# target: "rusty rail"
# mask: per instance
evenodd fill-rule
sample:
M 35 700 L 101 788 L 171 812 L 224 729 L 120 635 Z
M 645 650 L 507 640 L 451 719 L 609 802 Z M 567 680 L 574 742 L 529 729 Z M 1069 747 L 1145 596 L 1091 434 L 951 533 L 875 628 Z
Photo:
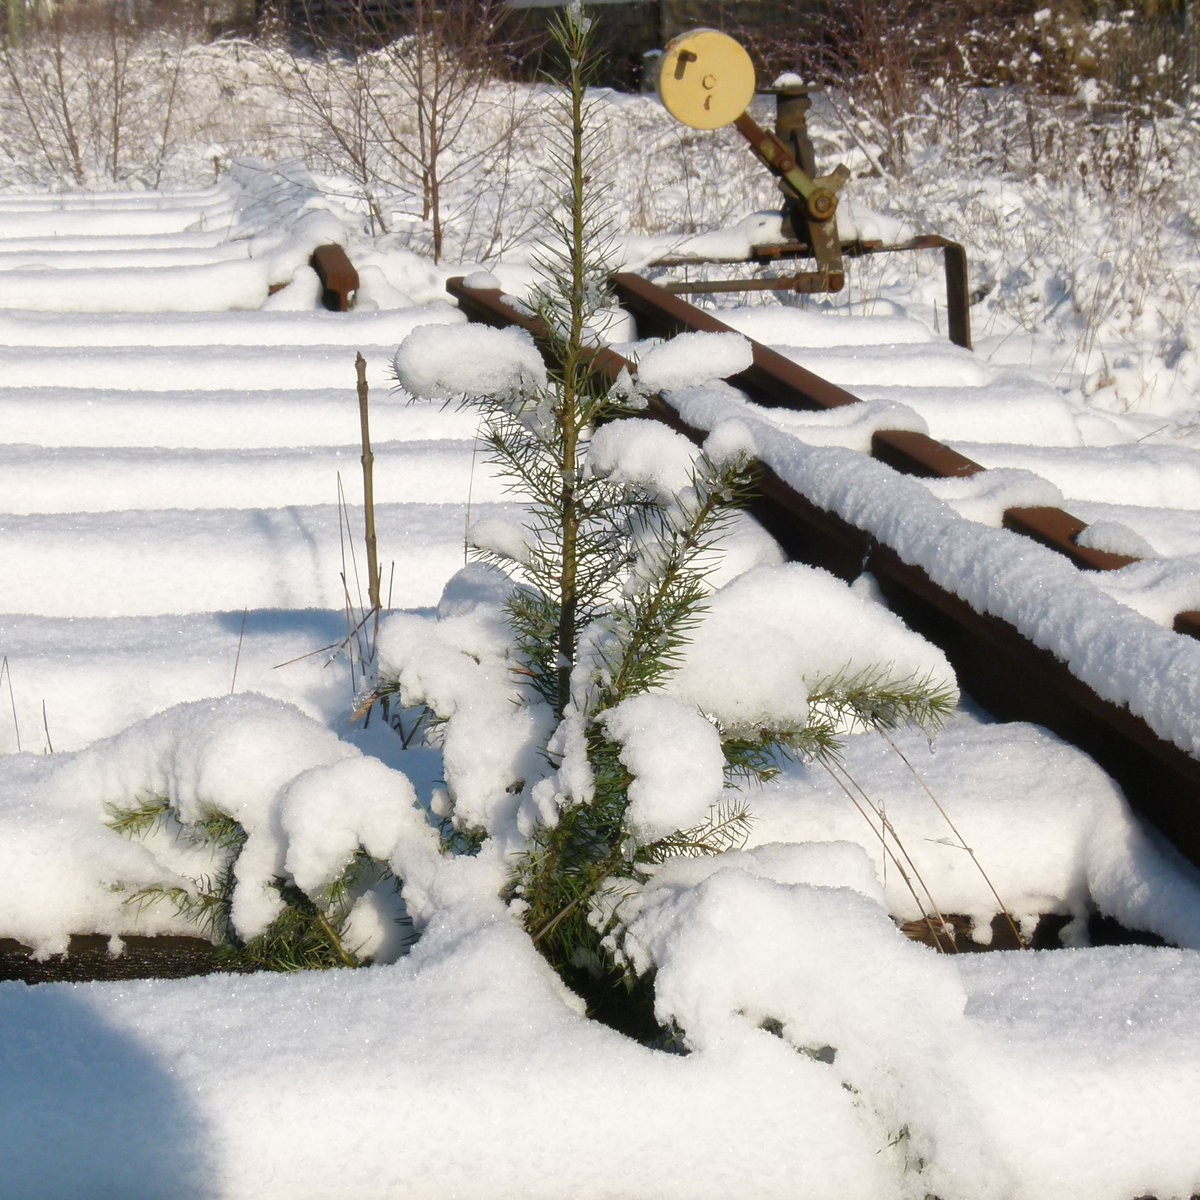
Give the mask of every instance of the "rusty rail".
M 998 719 L 1040 723 L 1089 755 L 1122 786 L 1133 808 L 1158 827 L 1188 860 L 1200 867 L 1200 762 L 1157 734 L 1143 719 L 1098 696 L 1051 653 L 1034 645 L 1011 623 L 975 610 L 869 534 L 802 496 L 762 462 L 753 469 L 757 496 L 749 510 L 792 559 L 822 567 L 849 581 L 866 571 L 874 576 L 890 607 L 915 630 L 946 652 L 965 691 Z M 856 402 L 851 394 L 753 342 L 754 365 L 732 381 L 762 404 L 802 408 L 826 408 Z M 984 468 L 923 434 L 881 430 L 873 439 L 873 456 L 897 469 L 928 478 L 973 474 Z M 1072 539 L 1084 523 L 1058 509 L 1029 508 L 1009 510 L 1005 526 L 1058 550 L 1083 569 L 1113 569 L 1134 560 L 1080 548 Z M 639 318 L 643 331 L 667 334 L 684 328 L 720 331 L 729 327 L 634 276 L 617 276 L 616 291 Z M 497 289 L 465 288 L 461 279 L 451 279 L 447 288 L 471 320 L 499 327 L 518 324 L 539 337 L 537 321 L 506 303 Z M 686 424 L 663 400 L 652 396 L 647 413 L 701 444 L 707 434 Z M 610 350 L 597 353 L 597 367 L 611 379 L 634 365 Z M 1176 631 L 1194 634 L 1200 630 L 1200 614 L 1186 612 L 1176 619 Z
M 754 365 L 729 380 L 761 406 L 814 410 L 829 409 L 859 402 L 852 394 L 809 371 L 767 347 L 753 343 Z M 709 313 L 665 293 L 637 275 L 621 273 L 614 278 L 615 291 L 623 306 L 635 315 L 643 334 L 668 337 L 688 331 L 733 332 L 732 328 Z M 1003 527 L 1043 544 L 1086 570 L 1113 570 L 1129 565 L 1138 559 L 1078 545 L 1076 538 L 1087 526 L 1081 519 L 1054 507 L 1017 507 L 1006 510 Z M 985 471 L 984 467 L 942 443 L 918 432 L 881 430 L 872 436 L 872 457 L 903 473 L 926 478 L 965 477 Z M 1184 613 L 1176 623 L 1179 633 L 1200 629 L 1200 613 Z

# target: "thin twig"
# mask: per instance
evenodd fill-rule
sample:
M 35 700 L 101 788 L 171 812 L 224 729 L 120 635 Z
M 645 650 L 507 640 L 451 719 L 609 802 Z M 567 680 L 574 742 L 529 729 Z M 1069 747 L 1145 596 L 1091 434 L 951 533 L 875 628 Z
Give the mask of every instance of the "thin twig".
M 339 471 L 337 475 L 339 510 L 339 522 L 345 538 L 342 548 L 343 582 L 346 592 L 347 601 L 350 602 L 345 567 L 345 543 L 348 542 L 350 551 L 350 563 L 353 571 L 358 598 L 357 609 L 361 612 L 366 610 L 363 602 L 361 582 L 359 575 L 352 533 L 350 527 L 348 508 L 345 497 L 343 482 Z
M 949 815 L 933 793 L 924 779 L 904 753 L 884 729 L 879 729 L 879 733 L 887 742 L 905 765 L 933 803 L 957 840 L 961 848 L 966 851 L 987 885 L 1017 939 L 1019 946 L 1023 949 L 1031 948 L 1022 934 L 1017 922 L 999 895 L 992 881 L 978 859 L 972 847 L 968 845 Z
M 241 624 L 232 675 L 229 695 L 233 696 L 236 686 L 236 681 L 244 637 L 248 614 L 248 609 L 244 609 Z
M 464 535 L 463 542 L 464 566 L 468 563 L 469 558 L 470 544 L 469 534 L 471 521 L 474 481 L 477 457 L 483 439 L 480 433 L 482 426 L 482 421 L 472 442 L 472 453 L 468 484 L 468 490 L 464 523 Z
M 49 732 L 46 707 L 46 703 L 43 697 L 41 704 L 42 709 L 43 725 L 46 741 L 47 749 L 47 753 L 53 754 L 54 750 Z
M 887 843 L 882 827 L 877 834 L 880 840 L 882 850 L 892 861 L 922 914 L 937 949 L 942 953 L 947 952 L 943 947 L 938 928 L 934 923 L 933 919 L 926 911 L 926 903 L 922 901 L 904 867 L 892 849 Z M 825 760 L 817 759 L 847 796 L 875 833 L 875 827 L 862 803 L 850 790 L 845 783 Z M 938 916 L 943 933 L 949 927 L 939 912 Z M 954 941 L 951 937 L 951 945 L 954 946 Z
M 347 649 L 350 641 L 353 637 L 371 617 L 371 612 L 363 615 L 356 626 L 351 629 L 347 637 L 337 642 L 331 643 L 303 654 L 279 664 L 275 664 L 272 669 L 280 669 L 330 651 L 334 652 L 324 666 L 326 666 L 335 661 L 342 651 Z
M 929 904 L 937 918 L 945 925 L 949 925 L 939 908 L 930 890 L 905 845 L 887 816 L 885 807 L 872 799 L 842 763 L 837 763 L 838 767 L 863 800 L 880 819 L 881 828 L 890 834 L 914 878 L 926 895 Z
M 345 639 L 339 642 L 330 643 L 325 646 L 307 652 L 292 659 L 279 664 L 275 664 L 272 669 L 279 669 L 303 661 L 308 658 L 313 657 L 331 650 L 339 651 L 344 648 L 346 644 Z
M 353 609 L 349 594 L 346 576 L 344 571 L 340 577 L 343 584 L 344 602 L 344 611 L 347 629 L 347 635 L 342 645 L 346 647 L 350 666 L 350 678 L 352 695 L 356 691 L 355 678 L 355 657 L 353 649 L 353 643 L 356 630 L 361 627 L 361 619 L 357 626 L 353 622 Z
M 0 678 L 7 676 L 9 696 L 18 753 L 22 751 L 18 720 L 13 689 L 11 669 L 6 654 L 0 662 Z
M 357 353 L 355 361 L 359 407 L 364 491 L 364 511 L 369 597 L 372 609 L 378 614 L 380 607 L 380 575 L 378 566 L 373 481 L 374 456 L 371 447 L 369 429 L 369 393 L 366 375 L 366 362 L 361 353 Z

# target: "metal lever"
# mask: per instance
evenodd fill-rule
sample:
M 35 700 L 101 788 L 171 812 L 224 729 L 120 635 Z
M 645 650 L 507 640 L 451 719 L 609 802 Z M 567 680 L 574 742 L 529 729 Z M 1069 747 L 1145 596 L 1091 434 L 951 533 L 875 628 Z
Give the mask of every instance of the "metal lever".
M 837 194 L 850 176 L 848 169 L 840 163 L 829 175 L 812 178 L 804 171 L 778 136 L 762 128 L 744 111 L 733 123 L 758 157 L 780 180 L 784 191 L 794 203 L 794 218 L 798 216 L 808 243 L 829 291 L 839 291 L 844 284 L 844 267 L 836 222 Z

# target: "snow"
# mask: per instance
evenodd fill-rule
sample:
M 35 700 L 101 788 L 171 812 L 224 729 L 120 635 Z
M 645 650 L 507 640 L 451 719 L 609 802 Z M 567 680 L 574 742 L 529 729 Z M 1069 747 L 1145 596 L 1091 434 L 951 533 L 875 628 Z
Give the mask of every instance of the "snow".
M 868 532 L 979 611 L 1006 619 L 1036 644 L 1051 651 L 1099 695 L 1142 716 L 1156 733 L 1193 755 L 1200 750 L 1200 710 L 1195 692 L 1200 683 L 1200 646 L 1159 627 L 1109 598 L 1103 589 L 1050 550 L 961 517 L 921 481 L 900 476 L 882 464 L 836 449 L 809 446 L 715 388 L 692 388 L 669 396 L 685 421 L 702 429 L 718 428 L 722 420 L 733 420 L 740 436 L 749 435 L 759 456 L 801 493 Z
M 6 1188 L 20 1195 L 62 1195 L 78 1180 L 79 1159 L 52 1152 L 66 1141 L 91 1163 L 91 1186 L 131 1196 L 184 1194 L 200 1186 L 210 1194 L 304 1198 L 385 1190 L 433 1200 L 448 1194 L 495 1197 L 610 1196 L 648 1191 L 663 1197 L 721 1196 L 753 1177 L 765 1191 L 817 1197 L 830 1185 L 861 1200 L 890 1193 L 887 1174 L 875 1155 L 874 1131 L 832 1078 L 764 1037 L 745 1054 L 712 1059 L 655 1054 L 582 1017 L 525 937 L 504 920 L 446 914 L 404 962 L 372 972 L 284 978 L 262 976 L 42 989 L 0 988 L 0 1023 L 17 1034 L 1 1043 L 7 1097 L 22 1095 L 19 1109 L 5 1105 L 6 1129 L 20 1151 L 0 1167 Z M 451 1131 L 473 1154 L 447 1154 L 445 1138 Z M 347 1147 L 331 1175 L 330 1146 Z
M 759 790 L 724 789 L 716 731 L 805 718 L 816 685 L 864 669 L 956 688 L 944 656 L 884 610 L 871 587 L 794 565 L 744 513 L 728 526 L 703 618 L 664 689 L 624 701 L 605 718 L 631 776 L 632 821 L 644 839 L 702 822 L 723 799 L 744 799 L 753 819 L 744 848 L 659 864 L 643 887 L 604 898 L 629 931 L 619 950 L 654 975 L 654 1007 L 687 1055 L 651 1050 L 586 1017 L 499 898 L 535 818 L 552 819 L 562 794 L 585 802 L 591 782 L 577 727 L 562 727 L 557 772 L 541 756 L 553 716 L 518 697 L 503 606 L 512 581 L 466 557 L 467 542 L 521 551 L 529 531 L 475 446 L 478 414 L 447 399 L 522 390 L 546 379 L 541 357 L 525 335 L 470 327 L 444 297 L 449 274 L 524 296 L 531 253 L 514 231 L 452 236 L 450 261 L 434 265 L 404 233 L 368 236 L 358 186 L 331 167 L 242 158 L 210 188 L 0 193 L 0 933 L 50 957 L 77 935 L 191 931 L 169 905 L 125 905 L 138 886 L 193 885 L 215 866 L 211 852 L 162 828 L 139 840 L 108 829 L 109 809 L 163 794 L 185 822 L 221 807 L 250 834 L 237 868 L 233 923 L 249 937 L 277 912 L 276 876 L 319 891 L 360 848 L 392 865 L 416 942 L 409 948 L 389 888 L 359 900 L 347 936 L 377 962 L 359 971 L 74 985 L 0 984 L 0 1193 L 13 1196 L 412 1197 L 919 1197 L 1092 1200 L 1187 1196 L 1200 1188 L 1192 1115 L 1200 1101 L 1200 876 L 1132 816 L 1117 786 L 1083 754 L 1034 726 L 987 721 L 965 702 L 938 736 L 845 732 L 844 771 L 791 763 Z M 721 308 L 735 334 L 633 344 L 640 394 L 658 390 L 708 436 L 713 461 L 755 452 L 820 503 L 851 518 L 983 612 L 1002 616 L 1187 753 L 1200 754 L 1199 649 L 1169 630 L 1175 612 L 1200 606 L 1193 348 L 1164 292 L 1158 326 L 1113 312 L 1085 338 L 1046 247 L 1011 239 L 1014 220 L 1062 220 L 1035 187 L 932 171 L 934 200 L 907 208 L 977 222 L 977 355 L 944 344 L 938 270 L 870 263 L 845 296 Z M 618 173 L 608 190 L 621 262 L 737 256 L 780 235 L 772 186 L 715 134 L 709 164 L 641 98 L 600 96 L 603 127 L 619 158 L 653 144 L 653 165 Z M 593 432 L 589 469 L 672 499 L 690 484 L 697 451 L 664 427 L 631 417 Z M 749 363 L 749 336 L 865 398 L 831 414 L 761 411 L 723 381 Z M 964 914 L 983 941 L 1002 902 L 1028 936 L 1044 913 L 1064 918 L 1068 950 L 943 957 L 900 936 L 894 920 Z M 1092 524 L 1080 541 L 1147 560 L 1092 576 L 998 528 L 1007 507 L 1059 503 Z M 380 628 L 352 629 L 365 609 L 355 353 L 368 360 L 379 542 L 388 612 Z M 882 429 L 924 430 L 989 468 L 962 480 L 906 480 L 859 454 Z M 349 718 L 377 681 L 370 653 L 447 719 L 438 745 L 403 748 L 375 705 L 366 728 Z M 902 184 L 888 213 L 874 181 L 855 179 L 838 215 L 843 235 L 907 238 Z M 308 257 L 322 240 L 346 245 L 362 279 L 354 312 L 321 313 Z M 204 53 L 214 89 L 235 62 L 245 121 L 261 101 L 262 60 L 236 46 Z M 1098 911 L 1180 947 L 1087 947 L 1087 919 Z M 452 803 L 459 818 L 492 834 L 477 857 L 442 855 L 436 824 Z M 1077 278 L 1086 279 L 1108 215 L 1075 206 Z M 178 178 L 212 179 L 211 133 L 172 160 Z M 447 189 L 465 212 L 495 183 L 468 172 Z M 813 124 L 832 143 L 845 134 L 819 96 Z
M 514 396 L 545 385 L 546 367 L 530 336 L 520 329 L 495 329 L 474 325 L 461 329 L 440 329 L 429 326 L 420 327 L 406 337 L 397 350 L 393 364 L 398 381 L 412 396 L 435 400 L 452 400 L 466 395 L 487 396 Z
M 711 596 L 692 642 L 683 650 L 683 663 L 666 685 L 673 695 L 718 718 L 727 731 L 748 733 L 765 725 L 802 728 L 808 724 L 810 694 L 819 686 L 837 678 L 850 679 L 865 672 L 891 684 L 920 680 L 954 692 L 954 676 L 940 650 L 910 633 L 895 616 L 824 571 L 795 564 L 748 571 Z
M 932 480 L 927 485 L 933 495 L 949 504 L 964 518 L 995 527 L 1001 526 L 1005 512 L 1011 508 L 1043 506 L 1060 507 L 1064 504 L 1062 495 L 1055 486 L 1041 476 L 1025 470 L 999 468 L 960 478 Z
M 776 243 L 781 240 L 781 222 L 778 210 L 753 213 L 722 229 L 693 235 L 619 236 L 614 239 L 613 256 L 623 269 L 637 269 L 664 259 L 682 262 L 743 261 L 757 245 Z
M 665 502 L 690 485 L 695 468 L 696 450 L 690 441 L 661 423 L 647 419 L 632 417 L 602 426 L 592 435 L 587 459 L 588 469 L 594 474 L 620 484 L 645 487 Z
M 1148 508 L 1200 508 L 1200 468 L 1194 450 L 1172 445 L 1135 445 L 1092 447 L 1066 454 L 1044 447 L 999 444 L 981 445 L 956 440 L 954 448 L 988 467 L 1012 466 L 1033 470 L 1054 483 L 1073 500 L 1103 502 L 1111 500 L 1117 488 L 1123 503 Z
M 735 333 L 686 333 L 678 336 L 652 349 L 638 361 L 638 378 L 640 386 L 651 393 L 697 385 L 739 373 L 752 365 L 751 344 Z
M 619 757 L 633 778 L 629 786 L 629 824 L 647 844 L 701 823 L 723 794 L 723 760 L 717 728 L 693 704 L 650 693 L 629 697 L 604 714 L 602 720 L 606 734 L 621 745 Z

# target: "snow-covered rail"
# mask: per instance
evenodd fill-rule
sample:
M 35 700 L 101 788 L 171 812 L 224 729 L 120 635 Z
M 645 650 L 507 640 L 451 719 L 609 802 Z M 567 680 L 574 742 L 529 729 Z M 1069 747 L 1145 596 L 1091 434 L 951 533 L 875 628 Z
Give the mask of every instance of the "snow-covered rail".
M 755 340 L 752 366 L 729 380 L 742 394 L 693 388 L 651 399 L 650 413 L 701 443 L 722 422 L 737 422 L 756 451 L 758 497 L 751 511 L 791 556 L 851 580 L 869 572 L 896 613 L 947 653 L 965 689 L 998 719 L 1032 721 L 1051 729 L 1089 754 L 1123 786 L 1132 804 L 1162 830 L 1185 856 L 1200 866 L 1200 625 L 1200 614 L 1190 608 L 1159 615 L 1159 625 L 1096 586 L 1098 575 L 1150 565 L 1088 542 L 1087 523 L 1052 502 L 1057 492 L 1042 480 L 1017 480 L 1017 502 L 1008 502 L 1014 481 L 927 435 L 910 412 L 885 412 Z M 624 307 L 635 315 L 641 336 L 673 336 L 683 332 L 732 332 L 731 326 L 634 275 L 617 275 L 614 286 Z M 494 325 L 521 324 L 537 335 L 536 325 L 505 302 L 498 291 L 451 280 L 448 288 L 471 319 Z M 764 410 L 793 414 L 815 409 L 861 423 L 859 450 L 821 443 L 817 427 L 797 430 Z M 966 520 L 920 481 L 939 480 L 983 498 L 994 485 L 991 519 Z M 889 346 L 900 374 L 930 353 L 929 346 Z M 600 366 L 613 376 L 637 365 L 606 349 Z M 970 385 L 974 367 L 966 353 L 957 351 L 961 384 Z

